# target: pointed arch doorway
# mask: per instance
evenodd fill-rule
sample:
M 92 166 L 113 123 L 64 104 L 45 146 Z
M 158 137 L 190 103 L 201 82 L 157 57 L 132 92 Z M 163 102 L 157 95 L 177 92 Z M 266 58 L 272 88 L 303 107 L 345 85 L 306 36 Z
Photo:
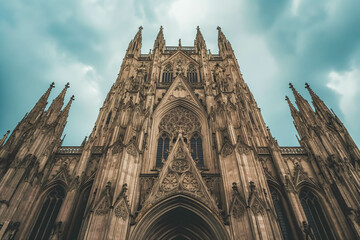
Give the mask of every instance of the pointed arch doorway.
M 208 240 L 225 240 L 230 239 L 223 223 L 213 212 L 200 202 L 186 195 L 181 194 L 175 196 L 169 197 L 157 204 L 144 214 L 137 224 L 132 232 L 130 239 L 157 240 Z

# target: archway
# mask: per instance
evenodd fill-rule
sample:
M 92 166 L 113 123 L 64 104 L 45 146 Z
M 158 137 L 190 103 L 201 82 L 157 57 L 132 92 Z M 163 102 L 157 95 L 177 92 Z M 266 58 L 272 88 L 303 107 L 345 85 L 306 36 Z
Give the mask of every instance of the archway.
M 200 202 L 187 196 L 181 194 L 181 195 L 172 196 L 155 205 L 154 207 L 144 214 L 133 230 L 130 239 L 165 240 L 185 240 L 189 239 L 194 240 L 203 240 L 208 239 L 215 240 L 219 239 L 224 240 L 229 238 L 228 234 L 221 220 L 213 212 Z

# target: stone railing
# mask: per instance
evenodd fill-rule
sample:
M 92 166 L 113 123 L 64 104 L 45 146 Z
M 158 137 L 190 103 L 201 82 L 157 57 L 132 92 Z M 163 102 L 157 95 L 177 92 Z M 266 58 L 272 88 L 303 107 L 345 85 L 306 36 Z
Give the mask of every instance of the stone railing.
M 81 154 L 83 150 L 83 147 L 75 146 L 63 146 L 58 149 L 57 153 L 62 154 Z
M 270 154 L 269 149 L 266 147 L 257 147 L 256 149 L 258 154 Z
M 103 147 L 101 146 L 93 146 L 91 150 L 91 153 L 94 154 L 102 154 L 103 152 Z
M 286 155 L 297 154 L 306 154 L 306 152 L 304 148 L 300 147 L 280 147 L 281 153 L 282 154 Z
M 301 155 L 306 154 L 306 152 L 304 148 L 300 147 L 280 147 L 280 150 L 281 154 L 286 155 Z M 257 153 L 260 154 L 270 154 L 270 152 L 268 148 L 266 147 L 257 147 Z

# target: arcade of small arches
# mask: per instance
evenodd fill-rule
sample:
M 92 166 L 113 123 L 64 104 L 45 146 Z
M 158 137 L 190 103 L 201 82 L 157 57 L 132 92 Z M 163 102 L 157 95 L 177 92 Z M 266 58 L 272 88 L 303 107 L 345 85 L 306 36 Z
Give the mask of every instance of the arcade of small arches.
M 308 221 L 310 226 L 307 225 L 301 226 L 305 229 L 299 229 L 295 223 L 295 218 L 294 214 L 290 210 L 289 203 L 285 198 L 281 188 L 277 187 L 273 184 L 268 182 L 271 198 L 273 202 L 275 210 L 282 234 L 284 240 L 296 239 L 294 237 L 301 235 L 303 231 L 307 231 L 308 239 L 314 239 L 318 240 L 329 239 L 336 239 L 330 227 L 330 222 L 327 217 L 325 209 L 320 196 L 317 192 L 310 187 L 306 186 L 302 186 L 298 194 L 303 210 Z
M 164 66 L 162 73 L 162 78 L 160 79 L 160 83 L 169 84 L 167 83 L 172 83 L 174 75 L 174 73 L 173 66 L 169 63 Z M 195 64 L 190 63 L 186 69 L 186 73 L 187 81 L 190 83 L 195 84 L 199 82 L 198 71 L 194 65 Z

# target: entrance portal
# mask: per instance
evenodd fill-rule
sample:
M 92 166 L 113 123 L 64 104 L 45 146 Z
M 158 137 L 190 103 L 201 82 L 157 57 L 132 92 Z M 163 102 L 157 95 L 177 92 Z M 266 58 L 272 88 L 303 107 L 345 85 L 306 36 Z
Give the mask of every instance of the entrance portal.
M 138 223 L 133 231 L 130 239 L 163 240 L 221 240 L 229 239 L 227 232 L 221 220 L 211 212 L 202 204 L 194 200 L 184 196 L 177 196 L 166 200 L 163 202 L 158 204 L 148 211 Z

